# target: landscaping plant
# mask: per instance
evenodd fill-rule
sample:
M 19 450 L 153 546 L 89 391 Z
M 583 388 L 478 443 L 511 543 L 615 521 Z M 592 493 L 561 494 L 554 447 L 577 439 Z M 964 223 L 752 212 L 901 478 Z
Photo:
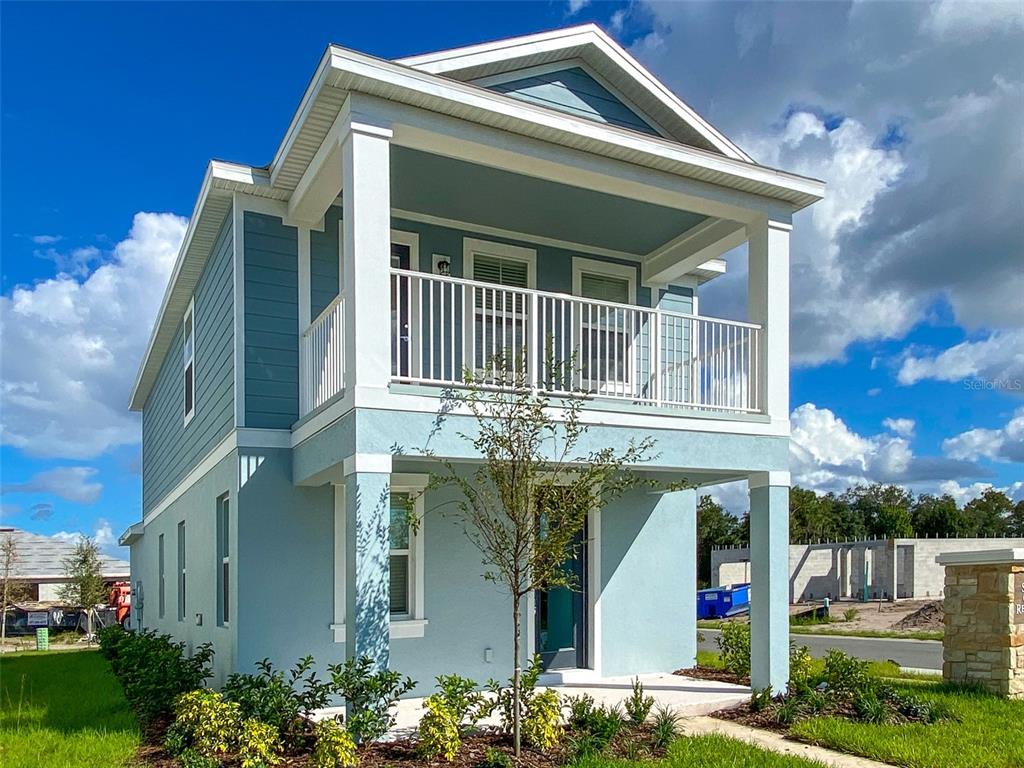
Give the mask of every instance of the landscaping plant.
M 426 712 L 422 717 L 418 727 L 418 737 L 417 752 L 428 761 L 439 757 L 450 762 L 454 759 L 461 745 L 461 741 L 458 716 L 455 711 L 441 695 L 435 694 L 426 698 L 423 705 Z
M 725 669 L 741 678 L 749 678 L 751 663 L 750 638 L 750 628 L 749 624 L 734 622 L 726 622 L 721 627 L 721 632 L 717 640 Z
M 558 692 L 549 688 L 535 694 L 528 703 L 522 723 L 522 735 L 527 744 L 542 751 L 546 751 L 558 743 L 561 733 L 560 721 L 561 707 L 560 698 Z
M 374 661 L 366 656 L 358 659 L 349 659 L 343 664 L 328 666 L 333 693 L 342 697 L 348 706 L 349 714 L 345 724 L 349 733 L 357 744 L 374 741 L 384 736 L 395 725 L 395 717 L 391 710 L 400 697 L 416 686 L 415 681 L 393 670 L 376 670 Z
M 243 720 L 238 737 L 237 752 L 241 768 L 268 768 L 281 762 L 282 744 L 278 729 L 271 725 L 254 718 Z
M 169 729 L 165 744 L 170 751 L 182 751 L 189 748 L 206 757 L 219 757 L 235 751 L 242 727 L 240 709 L 236 703 L 225 700 L 220 693 L 207 689 L 189 691 L 177 697 L 174 703 L 175 721 Z
M 643 686 L 638 677 L 632 681 L 632 694 L 625 702 L 625 711 L 631 721 L 634 725 L 641 725 L 646 722 L 648 716 L 655 703 L 654 697 L 645 695 Z
M 354 768 L 358 762 L 355 742 L 346 728 L 333 719 L 326 719 L 317 723 L 314 729 L 315 742 L 312 755 L 312 763 L 315 768 Z

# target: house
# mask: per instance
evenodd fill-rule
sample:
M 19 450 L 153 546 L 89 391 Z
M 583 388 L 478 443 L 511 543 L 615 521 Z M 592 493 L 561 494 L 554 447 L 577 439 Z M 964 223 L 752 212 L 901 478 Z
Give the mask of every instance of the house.
M 17 555 L 11 579 L 29 585 L 29 593 L 22 598 L 26 601 L 53 602 L 58 601 L 61 586 L 68 581 L 65 571 L 65 562 L 73 553 L 76 542 L 33 533 L 12 527 L 0 527 L 0 541 L 9 536 L 13 540 Z M 101 553 L 100 558 L 102 579 L 109 583 L 128 579 L 130 572 L 129 562 Z
M 789 546 L 789 599 L 791 603 L 828 599 L 877 600 L 939 598 L 944 595 L 945 569 L 935 561 L 937 556 L 990 548 L 1024 548 L 1024 538 L 1016 537 L 963 538 L 889 538 L 795 544 Z M 711 581 L 713 586 L 749 581 L 751 568 L 749 547 L 724 547 L 711 552 Z
M 753 684 L 781 688 L 788 678 L 788 400 L 789 245 L 793 213 L 822 198 L 823 183 L 758 164 L 668 90 L 597 27 L 588 25 L 391 61 L 331 45 L 324 53 L 269 166 L 210 162 L 130 400 L 143 422 L 143 518 L 121 537 L 130 546 L 136 617 L 142 626 L 215 647 L 217 680 L 267 657 L 282 665 L 312 653 L 321 665 L 367 654 L 431 687 L 435 675 L 456 672 L 481 680 L 511 673 L 510 600 L 482 576 L 480 556 L 451 519 L 433 514 L 413 532 L 400 511 L 425 486 L 436 456 L 470 464 L 479 459 L 457 434 L 471 427 L 471 417 L 456 410 L 436 429 L 442 391 L 460 385 L 465 367 L 481 369 L 496 349 L 528 350 L 533 383 L 549 386 L 534 340 L 550 339 L 557 355 L 583 358 L 576 383 L 595 394 L 582 416 L 590 427 L 582 450 L 651 436 L 659 456 L 642 468 L 667 482 L 684 479 L 699 485 L 747 479 L 751 486 Z M 695 490 L 658 494 L 637 490 L 592 516 L 577 564 L 582 592 L 535 597 L 526 614 L 527 653 L 539 652 L 550 669 L 587 669 L 604 676 L 677 669 L 695 661 Z M 700 315 L 696 288 L 724 273 L 723 253 L 749 243 L 748 323 Z M 445 501 L 441 490 L 416 502 L 429 508 Z

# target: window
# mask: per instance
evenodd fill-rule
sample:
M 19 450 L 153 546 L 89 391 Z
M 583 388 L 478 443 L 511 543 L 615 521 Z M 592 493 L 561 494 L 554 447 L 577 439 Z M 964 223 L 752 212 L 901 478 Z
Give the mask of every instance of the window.
M 584 387 L 604 394 L 617 395 L 632 395 L 632 383 L 636 366 L 634 338 L 642 332 L 642 318 L 637 311 L 614 305 L 635 305 L 635 267 L 575 257 L 573 261 L 573 286 L 575 294 L 594 301 L 583 307 L 581 315 L 579 361 Z
M 392 493 L 390 499 L 390 612 L 393 617 L 408 617 L 411 613 L 412 575 L 412 551 L 411 546 L 412 532 L 408 520 L 409 493 Z
M 222 625 L 227 625 L 230 617 L 230 599 L 229 595 L 230 585 L 229 527 L 230 511 L 229 499 L 226 494 L 218 499 L 217 518 L 218 570 L 219 603 L 220 613 L 218 622 Z
M 195 413 L 195 337 L 194 300 L 190 302 L 183 321 L 183 386 L 184 420 L 185 425 L 189 424 Z
M 184 621 L 186 610 L 186 568 L 185 545 L 185 522 L 181 521 L 178 525 L 177 530 L 177 555 L 178 577 L 178 593 L 177 597 L 178 617 L 178 621 Z
M 163 620 L 165 613 L 165 561 L 164 534 L 160 534 L 158 538 L 158 608 L 159 618 Z
M 535 285 L 536 263 L 536 252 L 531 249 L 467 238 L 464 242 L 464 259 L 466 271 L 475 281 L 495 284 L 495 289 L 478 287 L 473 290 L 473 308 L 472 339 L 467 350 L 472 350 L 473 366 L 478 371 L 488 370 L 497 355 L 503 355 L 507 362 L 521 357 L 528 341 L 526 324 L 529 301 L 527 290 Z

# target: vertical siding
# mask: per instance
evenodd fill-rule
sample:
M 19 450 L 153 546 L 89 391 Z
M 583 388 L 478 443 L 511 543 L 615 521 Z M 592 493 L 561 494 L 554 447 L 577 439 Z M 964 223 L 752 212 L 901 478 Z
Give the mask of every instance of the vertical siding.
M 490 86 L 492 90 L 532 103 L 566 112 L 572 115 L 631 129 L 653 135 L 658 134 L 648 123 L 581 68 L 575 67 L 527 77 L 513 81 Z
M 245 337 L 245 423 L 247 427 L 288 429 L 298 419 L 298 314 L 297 229 L 283 224 L 280 218 L 246 211 L 244 215 Z
M 331 206 L 325 214 L 324 232 L 310 231 L 310 320 L 315 319 L 338 294 L 339 286 L 339 257 L 340 253 L 339 234 L 339 223 L 342 211 L 341 206 Z
M 195 415 L 188 425 L 184 425 L 182 367 L 183 330 L 180 317 L 176 334 L 143 410 L 143 508 L 148 511 L 182 480 L 216 444 L 228 434 L 234 422 L 233 241 L 231 217 L 227 216 L 223 223 L 213 249 L 195 290 Z

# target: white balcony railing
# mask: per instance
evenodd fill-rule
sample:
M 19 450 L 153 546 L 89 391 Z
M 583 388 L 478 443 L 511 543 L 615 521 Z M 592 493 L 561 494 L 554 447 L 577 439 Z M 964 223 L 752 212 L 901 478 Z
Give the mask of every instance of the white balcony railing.
M 749 413 L 762 411 L 761 327 L 752 324 L 593 300 L 568 295 L 516 288 L 402 270 L 391 270 L 392 381 L 456 387 L 465 383 L 463 373 L 468 368 L 486 379 L 500 353 L 508 359 L 526 355 L 530 384 L 555 394 L 584 390 L 594 397 L 647 405 Z
M 323 405 L 333 397 L 342 392 L 344 383 L 344 304 L 340 296 L 329 304 L 302 334 L 300 341 L 300 416 L 304 416 Z

